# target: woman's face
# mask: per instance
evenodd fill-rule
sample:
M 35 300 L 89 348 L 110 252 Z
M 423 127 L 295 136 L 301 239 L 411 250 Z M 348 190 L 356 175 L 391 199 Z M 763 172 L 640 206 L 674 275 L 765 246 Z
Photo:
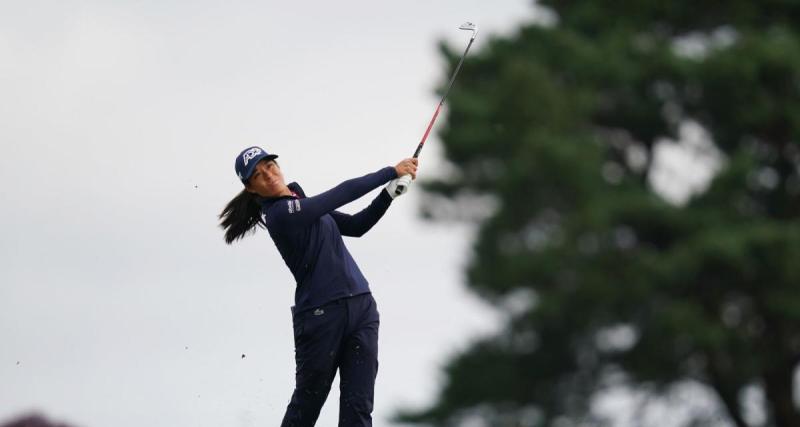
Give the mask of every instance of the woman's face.
M 250 178 L 246 187 L 249 192 L 258 194 L 263 197 L 278 197 L 276 196 L 291 194 L 286 185 L 280 168 L 274 160 L 261 160 L 256 166 L 254 173 Z

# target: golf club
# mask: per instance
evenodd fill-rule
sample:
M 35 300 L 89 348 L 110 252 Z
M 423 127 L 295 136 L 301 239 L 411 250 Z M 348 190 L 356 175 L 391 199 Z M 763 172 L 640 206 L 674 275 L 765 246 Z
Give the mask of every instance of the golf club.
M 446 89 L 433 115 L 421 140 L 413 155 L 413 158 L 418 158 L 421 151 L 444 102 L 451 89 L 457 75 L 471 46 L 477 35 L 478 30 L 476 25 L 470 22 L 466 22 L 458 28 L 462 30 L 472 31 L 472 35 L 467 46 L 458 63 L 450 79 Z M 403 182 L 410 182 L 410 177 L 405 180 L 402 179 L 396 190 L 396 194 L 401 194 L 406 186 Z

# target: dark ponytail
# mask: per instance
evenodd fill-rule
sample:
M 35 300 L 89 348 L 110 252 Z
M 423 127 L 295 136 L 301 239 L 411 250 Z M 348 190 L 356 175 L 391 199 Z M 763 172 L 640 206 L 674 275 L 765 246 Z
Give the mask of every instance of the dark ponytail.
M 257 201 L 259 196 L 243 189 L 238 195 L 231 200 L 219 215 L 220 225 L 225 231 L 224 239 L 227 244 L 230 244 L 236 240 L 242 238 L 248 233 L 252 231 L 258 225 L 262 225 L 260 204 Z

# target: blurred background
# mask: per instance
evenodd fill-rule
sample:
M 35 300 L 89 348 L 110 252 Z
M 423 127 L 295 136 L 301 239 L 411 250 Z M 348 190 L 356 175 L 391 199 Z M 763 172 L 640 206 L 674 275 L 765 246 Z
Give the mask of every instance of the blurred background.
M 800 426 L 797 365 L 800 360 L 800 134 L 800 4 L 786 0 L 672 1 L 412 1 L 397 5 L 352 0 L 309 5 L 266 2 L 33 2 L 0 4 L 0 223 L 0 425 L 134 426 L 278 425 L 292 391 L 294 369 L 290 315 L 293 281 L 265 232 L 226 247 L 214 216 L 241 187 L 233 173 L 233 155 L 255 143 L 280 155 L 284 174 L 311 194 L 411 155 L 469 36 L 456 27 L 469 19 L 482 29 L 421 159 L 420 181 L 365 238 L 346 241 L 371 284 L 382 314 L 380 362 L 374 417 L 376 426 L 541 427 L 713 427 Z M 317 425 L 336 425 L 338 397 L 336 382 Z M 352 212 L 369 203 L 369 196 L 347 208 Z

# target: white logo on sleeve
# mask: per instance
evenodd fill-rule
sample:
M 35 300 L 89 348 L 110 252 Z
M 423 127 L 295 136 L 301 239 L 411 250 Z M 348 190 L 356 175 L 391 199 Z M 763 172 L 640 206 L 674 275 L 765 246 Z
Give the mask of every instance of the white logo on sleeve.
M 255 147 L 248 150 L 243 154 L 243 158 L 244 166 L 247 166 L 248 162 L 258 155 L 262 154 L 262 150 L 259 147 Z
M 297 212 L 299 212 L 301 209 L 300 201 L 295 199 L 295 200 L 287 200 L 288 212 L 291 214 Z

